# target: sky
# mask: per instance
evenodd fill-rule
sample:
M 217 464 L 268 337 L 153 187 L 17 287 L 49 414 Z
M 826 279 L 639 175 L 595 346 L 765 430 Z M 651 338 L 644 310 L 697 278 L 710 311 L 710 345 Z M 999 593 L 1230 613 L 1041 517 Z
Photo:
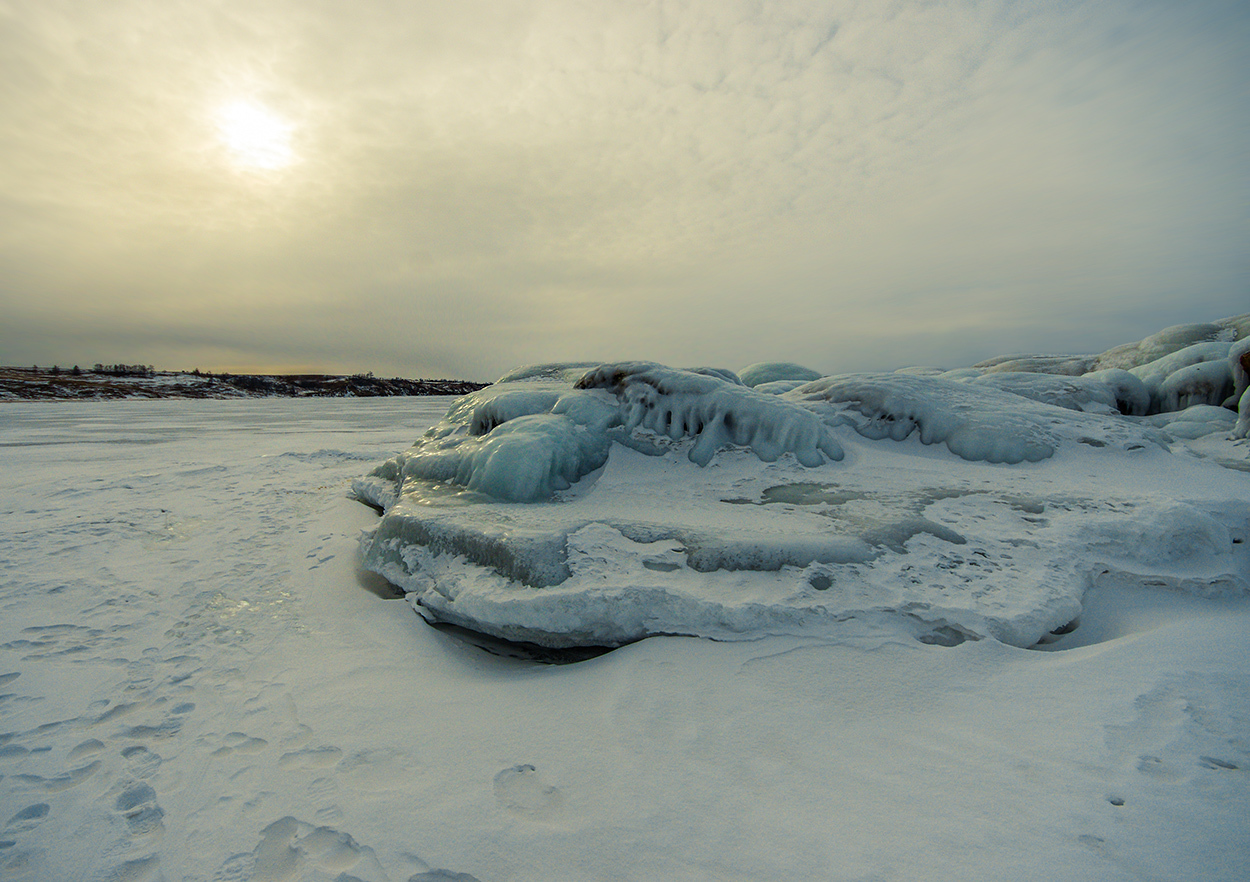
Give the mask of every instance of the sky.
M 955 367 L 1007 352 L 1097 352 L 1169 326 L 1250 312 L 1250 11 L 1244 0 L 945 2 L 548 0 L 544 2 L 381 0 L 0 0 L 0 364 L 144 363 L 167 369 L 351 372 L 490 380 L 522 363 L 637 359 L 738 369 L 758 361 L 797 361 L 827 374 L 925 364 Z

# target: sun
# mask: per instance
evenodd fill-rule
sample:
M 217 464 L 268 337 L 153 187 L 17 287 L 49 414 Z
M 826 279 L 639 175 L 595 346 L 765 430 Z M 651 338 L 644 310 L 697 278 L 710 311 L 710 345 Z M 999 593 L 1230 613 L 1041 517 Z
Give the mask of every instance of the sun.
M 221 106 L 215 116 L 218 134 L 236 164 L 244 168 L 260 170 L 276 170 L 290 165 L 295 159 L 291 144 L 292 126 L 279 116 L 260 104 L 250 101 L 236 101 Z

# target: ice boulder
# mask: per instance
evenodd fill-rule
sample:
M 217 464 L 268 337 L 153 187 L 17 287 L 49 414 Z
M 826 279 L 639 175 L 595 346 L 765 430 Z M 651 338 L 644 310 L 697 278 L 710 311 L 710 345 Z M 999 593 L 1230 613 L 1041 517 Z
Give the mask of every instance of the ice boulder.
M 983 375 L 985 372 L 978 368 L 969 367 L 967 368 L 960 368 L 943 371 L 937 375 L 947 380 L 966 381 L 974 379 Z
M 1178 351 L 1200 343 L 1213 342 L 1230 342 L 1235 339 L 1237 331 L 1228 324 L 1234 320 L 1229 319 L 1222 322 L 1186 324 L 1169 327 L 1137 342 L 1120 345 L 1104 352 L 1097 357 L 1090 370 L 1100 370 L 1110 368 L 1133 369 L 1150 363 Z
M 1233 392 L 1233 378 L 1229 363 L 1229 354 L 1233 344 L 1225 341 L 1210 341 L 1185 347 L 1148 363 L 1131 369 L 1130 373 L 1141 379 L 1150 396 L 1150 413 L 1156 413 L 1180 410 L 1195 404 L 1221 404 Z
M 752 388 L 756 391 L 764 394 L 777 395 L 781 395 L 805 384 L 808 380 L 777 380 L 756 385 Z
M 1051 374 L 1069 376 L 1079 376 L 1092 370 L 1098 356 L 1058 355 L 1017 355 L 1015 356 L 1002 356 L 980 362 L 973 366 L 987 373 L 1006 372 L 1017 372 Z
M 1042 373 L 1008 372 L 989 372 L 981 376 L 968 380 L 973 385 L 988 386 L 1038 401 L 1072 410 L 1101 413 L 1120 413 L 1116 387 L 1101 377 L 1068 376 Z
M 496 385 L 523 382 L 550 382 L 573 383 L 588 370 L 597 366 L 598 362 L 562 362 L 520 366 L 509 372 L 496 381 Z
M 1229 405 L 1235 407 L 1250 386 L 1250 336 L 1237 342 L 1230 348 L 1228 356 L 1230 373 L 1234 382 L 1234 391 Z
M 1149 412 L 1151 400 L 1150 392 L 1143 381 L 1135 375 L 1124 369 L 1110 368 L 1091 372 L 1083 376 L 1081 380 L 1093 380 L 1101 383 L 1111 390 L 1116 407 L 1121 414 L 1133 416 L 1143 416 Z
M 822 376 L 819 372 L 794 363 L 786 362 L 765 362 L 754 364 L 738 372 L 741 382 L 750 387 L 757 387 L 763 384 L 779 381 L 799 381 L 806 382 L 818 379 Z
M 1236 438 L 1245 438 L 1250 435 L 1250 337 L 1245 337 L 1229 349 L 1229 368 L 1234 381 L 1234 394 L 1226 404 L 1237 411 L 1238 417 L 1233 433 Z
M 1230 335 L 1230 339 L 1240 341 L 1250 336 L 1250 313 L 1242 314 L 1221 319 L 1216 322 Z
M 1218 360 L 1188 366 L 1172 373 L 1157 387 L 1158 410 L 1162 412 L 1175 411 L 1202 404 L 1215 406 L 1223 403 L 1233 392 L 1233 379 L 1226 361 Z
M 1161 429 L 1173 438 L 1191 440 L 1218 432 L 1227 432 L 1233 429 L 1237 419 L 1237 414 L 1226 408 L 1203 404 L 1197 404 L 1179 411 L 1162 413 L 1146 418 L 1147 423 Z

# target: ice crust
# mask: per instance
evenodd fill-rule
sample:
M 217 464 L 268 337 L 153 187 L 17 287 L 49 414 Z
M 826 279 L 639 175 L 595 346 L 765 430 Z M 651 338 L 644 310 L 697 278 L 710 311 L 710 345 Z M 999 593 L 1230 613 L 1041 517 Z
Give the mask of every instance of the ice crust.
M 356 497 L 383 510 L 382 520 L 362 540 L 363 565 L 401 588 L 422 616 L 501 638 L 553 647 L 624 644 L 653 634 L 689 634 L 718 639 L 821 634 L 851 619 L 900 621 L 921 641 L 947 645 L 981 637 L 1029 647 L 1078 616 L 1087 590 L 1101 580 L 1159 585 L 1199 595 L 1250 591 L 1246 551 L 1250 509 L 1220 467 L 1171 450 L 1169 446 L 1233 429 L 1237 414 L 1211 400 L 1234 389 L 1233 341 L 1192 338 L 1235 333 L 1219 323 L 1175 329 L 1115 356 L 1122 365 L 1075 375 L 1054 369 L 1056 357 L 1035 357 L 1049 371 L 912 369 L 906 372 L 841 375 L 804 382 L 790 364 L 753 366 L 739 374 L 716 368 L 676 369 L 649 362 L 543 365 L 515 370 L 494 385 L 456 401 L 443 419 L 412 446 L 354 483 Z M 1028 356 L 994 362 L 1019 367 Z M 1147 417 L 1162 406 L 1189 404 Z

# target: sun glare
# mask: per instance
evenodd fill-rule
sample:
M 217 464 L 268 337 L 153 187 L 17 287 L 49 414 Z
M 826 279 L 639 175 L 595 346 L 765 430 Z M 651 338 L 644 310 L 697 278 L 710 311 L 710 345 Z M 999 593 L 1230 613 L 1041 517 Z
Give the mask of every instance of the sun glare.
M 247 101 L 237 101 L 221 107 L 215 116 L 219 135 L 235 163 L 242 167 L 260 170 L 276 170 L 288 165 L 295 159 L 290 143 L 292 126 L 262 105 Z

